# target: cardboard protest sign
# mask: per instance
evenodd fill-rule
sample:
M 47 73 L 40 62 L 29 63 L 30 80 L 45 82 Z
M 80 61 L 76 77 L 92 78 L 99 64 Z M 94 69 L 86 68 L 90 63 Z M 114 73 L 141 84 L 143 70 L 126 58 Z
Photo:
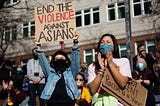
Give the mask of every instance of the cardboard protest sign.
M 121 89 L 114 80 L 109 70 L 105 69 L 107 70 L 105 71 L 101 86 L 105 91 L 112 95 L 116 98 L 123 104 L 125 105 L 123 106 L 145 106 L 147 95 L 147 89 L 146 89 L 140 84 L 135 81 L 137 80 L 132 79 L 132 80 L 128 82 L 127 87 L 126 85 L 125 89 Z
M 35 7 L 35 42 L 38 43 L 47 43 L 57 41 L 63 41 L 65 40 L 74 39 L 75 37 L 76 28 L 75 17 L 74 3 L 73 1 L 71 2 L 65 2 L 53 5 L 46 5 Z

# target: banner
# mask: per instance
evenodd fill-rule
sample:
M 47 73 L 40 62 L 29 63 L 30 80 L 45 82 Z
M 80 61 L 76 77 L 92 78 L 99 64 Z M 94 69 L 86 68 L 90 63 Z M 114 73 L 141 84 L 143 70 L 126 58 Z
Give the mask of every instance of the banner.
M 106 71 L 105 71 L 101 86 L 105 91 L 112 95 L 116 98 L 125 106 L 145 106 L 147 95 L 147 89 L 146 89 L 140 84 L 133 79 L 130 80 L 132 81 L 129 81 L 126 87 L 124 88 L 126 89 L 121 89 L 114 80 L 109 70 L 107 68 Z
M 73 1 L 71 2 L 65 2 L 53 5 L 47 5 L 35 7 L 35 42 L 38 43 L 47 43 L 57 41 L 62 41 L 72 39 L 76 38 L 75 37 L 76 27 L 75 18 L 75 14 L 74 5 Z

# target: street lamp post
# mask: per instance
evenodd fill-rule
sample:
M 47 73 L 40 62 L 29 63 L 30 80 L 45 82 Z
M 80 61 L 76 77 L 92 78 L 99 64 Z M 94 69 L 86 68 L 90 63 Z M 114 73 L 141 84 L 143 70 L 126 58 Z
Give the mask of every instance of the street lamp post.
M 133 71 L 133 67 L 132 52 L 132 43 L 131 28 L 131 23 L 130 8 L 130 0 L 125 0 L 125 17 L 126 31 L 126 42 L 127 56 L 128 60 L 129 58 L 131 69 L 131 71 Z

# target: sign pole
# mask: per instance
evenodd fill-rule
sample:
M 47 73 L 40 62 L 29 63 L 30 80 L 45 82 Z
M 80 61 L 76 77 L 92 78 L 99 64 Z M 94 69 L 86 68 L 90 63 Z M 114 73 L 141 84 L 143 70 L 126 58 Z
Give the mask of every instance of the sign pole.
M 126 31 L 126 42 L 127 56 L 128 60 L 129 58 L 131 69 L 132 72 L 133 70 L 133 66 L 132 51 L 132 42 L 131 27 L 131 23 L 130 8 L 130 0 L 125 0 L 125 17 Z
M 64 50 L 64 41 L 60 41 L 61 49 L 63 52 Z

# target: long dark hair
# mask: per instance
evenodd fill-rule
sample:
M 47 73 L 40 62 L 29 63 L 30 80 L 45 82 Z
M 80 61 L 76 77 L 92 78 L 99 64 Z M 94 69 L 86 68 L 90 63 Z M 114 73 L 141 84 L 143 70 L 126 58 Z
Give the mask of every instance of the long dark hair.
M 85 76 L 82 72 L 78 72 L 77 76 L 80 75 L 81 75 L 84 81 L 86 80 L 85 77 Z
M 113 57 L 115 58 L 119 58 L 120 57 L 119 54 L 119 50 L 117 41 L 115 37 L 113 36 L 115 35 L 109 34 L 106 34 L 102 35 L 102 36 L 99 41 L 98 44 L 97 50 L 99 51 L 100 44 L 102 40 L 105 36 L 110 36 L 112 40 L 114 45 L 114 49 L 112 53 L 113 53 Z
M 61 50 L 59 50 L 55 52 L 52 57 L 50 64 L 51 67 L 54 68 L 55 57 L 58 55 L 62 55 L 66 58 L 67 64 L 67 68 L 70 66 L 71 62 L 69 58 L 65 52 Z
M 114 35 L 110 34 L 106 34 L 102 35 L 102 36 L 99 41 L 98 44 L 97 50 L 99 53 L 100 49 L 99 51 L 100 44 L 102 40 L 105 36 L 110 36 L 113 42 L 114 48 L 113 46 L 114 50 L 112 52 L 114 58 L 119 58 L 120 57 L 119 52 L 118 44 L 116 39 Z M 98 59 L 95 63 L 94 61 L 93 63 L 95 66 L 97 70 L 101 68 L 100 67 L 98 61 Z

